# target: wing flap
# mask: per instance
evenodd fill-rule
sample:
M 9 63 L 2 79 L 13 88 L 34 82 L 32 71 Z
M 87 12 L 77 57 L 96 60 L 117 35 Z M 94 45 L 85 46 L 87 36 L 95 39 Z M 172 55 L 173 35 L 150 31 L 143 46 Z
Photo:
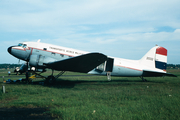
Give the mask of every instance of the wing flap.
M 66 71 L 81 72 L 86 73 L 90 71 L 99 65 L 107 60 L 107 56 L 103 54 L 99 53 L 88 53 L 90 54 L 79 55 L 81 56 L 74 57 L 67 59 L 59 61 L 48 63 L 45 64 L 47 67 L 55 70 L 62 71 Z

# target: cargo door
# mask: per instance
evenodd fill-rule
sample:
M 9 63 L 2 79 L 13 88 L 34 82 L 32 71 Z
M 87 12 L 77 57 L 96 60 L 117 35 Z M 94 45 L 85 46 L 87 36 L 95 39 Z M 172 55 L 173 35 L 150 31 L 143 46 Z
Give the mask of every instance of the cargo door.
M 112 58 L 108 58 L 106 62 L 105 68 L 105 72 L 112 72 L 114 64 L 114 59 Z

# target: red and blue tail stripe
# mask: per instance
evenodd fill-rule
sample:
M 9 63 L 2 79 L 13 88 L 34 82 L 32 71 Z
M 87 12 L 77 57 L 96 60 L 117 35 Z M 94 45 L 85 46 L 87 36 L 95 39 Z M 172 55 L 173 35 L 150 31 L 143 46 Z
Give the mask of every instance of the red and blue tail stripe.
M 155 67 L 159 69 L 161 69 L 165 71 L 166 70 L 167 62 L 167 49 L 166 49 L 162 47 L 158 47 L 156 50 L 155 64 Z

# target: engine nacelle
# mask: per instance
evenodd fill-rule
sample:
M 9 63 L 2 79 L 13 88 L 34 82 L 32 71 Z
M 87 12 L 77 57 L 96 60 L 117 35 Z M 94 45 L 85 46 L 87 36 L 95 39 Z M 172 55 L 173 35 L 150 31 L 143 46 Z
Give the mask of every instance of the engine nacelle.
M 20 66 L 22 67 L 15 67 L 17 68 L 13 71 L 16 72 L 18 75 L 18 72 L 21 74 L 27 71 L 28 69 L 28 67 L 26 63 L 25 63 Z
M 30 56 L 29 65 L 32 67 L 34 67 L 38 69 L 43 69 L 47 67 L 43 64 L 46 63 L 57 61 L 58 60 L 48 57 L 47 57 L 40 55 L 32 55 Z
M 26 63 L 25 63 L 20 67 L 19 72 L 22 73 L 26 72 L 28 69 L 28 67 Z

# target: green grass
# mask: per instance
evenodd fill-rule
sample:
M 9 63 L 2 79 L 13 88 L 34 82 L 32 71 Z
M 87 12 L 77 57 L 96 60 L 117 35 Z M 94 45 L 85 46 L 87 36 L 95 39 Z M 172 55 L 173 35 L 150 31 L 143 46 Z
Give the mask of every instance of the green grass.
M 0 93 L 0 108 L 10 108 L 14 107 L 21 108 L 45 108 L 48 110 L 44 114 L 48 114 L 57 119 L 104 119 L 124 119 L 122 120 L 150 119 L 148 120 L 155 119 L 180 119 L 180 93 L 179 95 L 180 87 L 180 79 L 178 78 L 169 77 L 161 78 L 157 77 L 147 78 L 148 82 L 142 82 L 141 78 L 131 77 L 112 77 L 112 81 L 108 82 L 107 77 L 103 76 L 75 76 L 71 77 L 65 76 L 60 77 L 55 85 L 48 85 L 30 84 L 20 83 L 8 84 L 4 84 L 6 88 L 6 93 Z M 173 73 L 180 76 L 180 70 L 169 70 L 169 72 Z M 80 75 L 82 74 L 76 73 L 68 72 L 64 75 Z M 15 76 L 11 76 L 11 79 L 19 79 Z M 41 80 L 40 78 L 35 81 Z

